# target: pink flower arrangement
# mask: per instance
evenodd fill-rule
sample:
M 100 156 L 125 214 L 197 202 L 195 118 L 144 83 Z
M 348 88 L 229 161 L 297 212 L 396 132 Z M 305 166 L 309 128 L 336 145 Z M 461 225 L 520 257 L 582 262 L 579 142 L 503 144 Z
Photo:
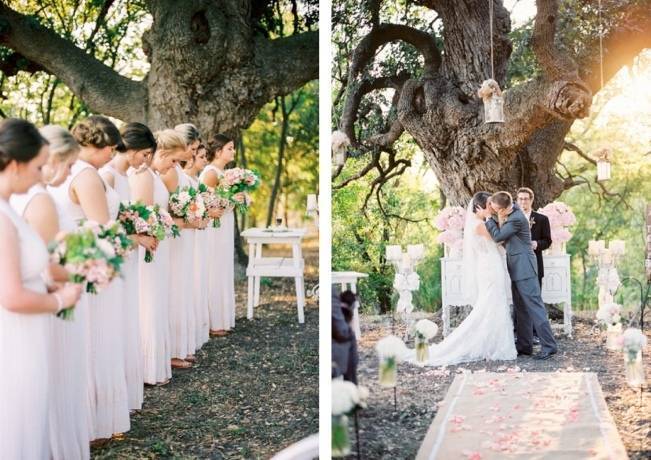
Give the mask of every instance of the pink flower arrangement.
M 442 233 L 439 234 L 437 238 L 437 242 L 445 245 L 452 249 L 459 250 L 463 250 L 463 231 L 465 220 L 465 211 L 460 206 L 454 206 L 452 207 L 447 207 L 440 211 L 435 219 L 435 225 Z
M 549 219 L 551 230 L 551 237 L 553 242 L 558 243 L 568 242 L 572 235 L 567 228 L 568 227 L 576 224 L 576 218 L 570 207 L 561 202 L 552 202 L 538 211 Z
M 178 189 L 169 196 L 169 208 L 172 214 L 178 218 L 183 218 L 185 222 L 193 222 L 205 219 L 207 211 L 201 193 L 193 187 L 185 187 L 182 189 Z

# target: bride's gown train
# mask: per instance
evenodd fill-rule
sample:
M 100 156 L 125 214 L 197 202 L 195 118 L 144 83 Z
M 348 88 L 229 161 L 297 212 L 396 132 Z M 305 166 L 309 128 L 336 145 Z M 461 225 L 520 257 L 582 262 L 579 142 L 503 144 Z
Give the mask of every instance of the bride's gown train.
M 506 292 L 510 287 L 506 263 L 496 244 L 487 238 L 476 234 L 477 225 L 484 225 L 483 221 L 477 218 L 469 204 L 464 231 L 464 289 L 468 296 L 468 302 L 472 307 L 472 311 L 453 332 L 441 342 L 430 346 L 428 366 L 442 366 L 482 360 L 514 360 L 517 356 L 514 340 L 513 326 Z

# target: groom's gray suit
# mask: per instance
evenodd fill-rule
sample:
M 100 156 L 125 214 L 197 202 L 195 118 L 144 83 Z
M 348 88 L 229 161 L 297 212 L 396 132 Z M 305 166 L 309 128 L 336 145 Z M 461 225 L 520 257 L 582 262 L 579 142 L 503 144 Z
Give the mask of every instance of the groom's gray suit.
M 529 222 L 519 207 L 514 204 L 512 212 L 501 226 L 491 217 L 486 221 L 485 226 L 495 242 L 505 242 L 507 257 L 507 267 L 512 282 L 511 286 L 516 319 L 517 348 L 519 353 L 532 354 L 533 330 L 534 325 L 540 339 L 542 352 L 557 352 L 557 345 L 552 333 L 546 310 L 542 301 L 540 287 L 537 276 L 537 264 L 536 257 L 532 249 Z

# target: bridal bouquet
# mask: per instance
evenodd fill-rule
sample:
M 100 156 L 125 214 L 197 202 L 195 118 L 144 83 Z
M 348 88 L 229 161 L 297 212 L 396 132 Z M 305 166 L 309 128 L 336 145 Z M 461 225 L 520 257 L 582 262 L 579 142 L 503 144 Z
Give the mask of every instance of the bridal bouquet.
M 225 210 L 233 208 L 233 204 L 229 198 L 221 194 L 219 189 L 210 190 L 206 185 L 201 183 L 198 189 L 204 202 L 206 209 L 206 213 L 210 213 L 210 211 L 217 209 L 223 209 Z M 215 228 L 220 228 L 220 220 L 217 218 L 213 218 L 212 226 Z
M 240 168 L 233 168 L 224 171 L 223 175 L 220 179 L 219 187 L 220 191 L 219 193 L 228 198 L 236 208 L 243 212 L 247 211 L 251 203 L 251 199 L 249 193 L 257 189 L 260 184 L 260 179 L 258 174 L 251 170 Z
M 138 202 L 126 204 L 121 203 L 118 219 L 122 224 L 128 234 L 149 236 L 161 241 L 165 239 L 168 234 L 178 236 L 179 232 L 171 217 L 166 211 L 162 211 L 166 217 L 163 217 L 159 205 L 149 206 Z M 145 253 L 145 262 L 149 263 L 153 261 L 153 254 L 148 248 Z
M 113 243 L 99 237 L 102 228 L 97 224 L 90 224 L 86 223 L 73 231 L 59 234 L 50 247 L 51 261 L 64 267 L 70 274 L 70 282 L 84 284 L 86 292 L 96 294 L 106 287 L 119 274 L 123 258 L 116 253 Z M 72 319 L 74 306 L 60 311 L 57 316 L 63 319 Z
M 167 237 L 175 238 L 180 236 L 180 230 L 169 213 L 157 204 L 153 206 L 156 213 L 158 221 L 160 225 L 163 230 L 164 235 L 160 238 L 156 236 L 159 241 Z
M 390 335 L 379 340 L 375 347 L 380 359 L 379 374 L 379 382 L 382 387 L 395 387 L 397 383 L 397 363 L 402 360 L 408 351 L 407 347 L 402 340 L 394 335 Z
M 463 232 L 465 221 L 465 210 L 459 206 L 455 206 L 451 207 L 447 207 L 439 212 L 435 219 L 435 226 L 442 232 L 437 238 L 437 242 L 445 245 L 452 249 L 459 250 L 463 250 Z
M 564 243 L 570 240 L 572 236 L 568 228 L 576 223 L 576 217 L 568 206 L 561 202 L 553 202 L 540 209 L 539 212 L 544 215 L 549 219 L 551 231 L 551 238 L 554 243 Z
M 192 222 L 201 220 L 206 217 L 206 208 L 201 194 L 198 189 L 191 187 L 185 187 L 181 189 L 177 188 L 178 189 L 169 196 L 169 203 L 170 211 L 174 217 L 181 218 L 186 222 Z
M 357 386 L 351 382 L 337 379 L 333 379 L 332 385 L 332 457 L 342 457 L 350 454 L 350 442 L 348 426 L 348 419 L 347 415 L 352 413 L 359 408 L 365 408 L 368 395 L 368 391 L 365 387 Z
M 114 250 L 116 257 L 119 257 L 123 261 L 125 256 L 134 248 L 133 244 L 127 233 L 125 228 L 118 220 L 111 220 L 107 224 L 99 226 L 98 237 L 102 240 L 110 243 Z M 86 221 L 85 225 L 95 225 L 88 223 L 91 221 Z

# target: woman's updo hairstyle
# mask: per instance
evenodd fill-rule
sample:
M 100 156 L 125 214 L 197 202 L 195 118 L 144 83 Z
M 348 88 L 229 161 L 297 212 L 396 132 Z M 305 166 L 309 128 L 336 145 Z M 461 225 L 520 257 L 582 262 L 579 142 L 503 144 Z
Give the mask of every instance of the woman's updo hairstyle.
M 177 131 L 173 129 L 165 129 L 156 132 L 154 135 L 157 147 L 157 152 L 160 152 L 163 157 L 171 154 L 176 150 L 180 149 L 185 150 L 187 145 L 182 135 Z
M 189 145 L 198 140 L 200 140 L 200 133 L 198 129 L 194 124 L 188 123 L 185 123 L 174 126 L 174 130 L 178 131 L 183 137 L 187 145 Z
M 486 204 L 488 199 L 491 195 L 490 193 L 482 191 L 483 192 L 478 192 L 474 195 L 472 199 L 473 203 L 472 210 L 473 208 L 473 213 L 477 213 L 477 206 L 478 206 L 482 209 L 486 209 Z
M 121 137 L 118 128 L 106 117 L 99 115 L 93 115 L 78 123 L 73 127 L 71 132 L 79 144 L 84 147 L 91 146 L 100 149 L 109 146 L 118 146 L 121 142 Z
M 79 144 L 70 132 L 61 126 L 55 125 L 46 125 L 39 130 L 41 135 L 49 142 L 49 152 L 50 156 L 55 156 L 60 161 L 65 161 L 79 153 L 80 149 Z
M 26 120 L 11 118 L 0 122 L 0 171 L 2 171 L 13 161 L 20 163 L 27 163 L 36 157 L 43 146 L 49 142 L 42 136 L 34 125 Z
M 151 149 L 155 151 L 157 147 L 156 139 L 150 129 L 144 124 L 136 122 L 132 122 L 122 126 L 120 130 L 121 142 L 117 148 L 118 151 L 124 153 L 130 150 L 140 150 Z
M 219 151 L 226 145 L 230 142 L 233 142 L 233 139 L 223 134 L 217 134 L 208 142 L 206 156 L 208 163 L 212 162 L 215 158 L 218 151 Z

